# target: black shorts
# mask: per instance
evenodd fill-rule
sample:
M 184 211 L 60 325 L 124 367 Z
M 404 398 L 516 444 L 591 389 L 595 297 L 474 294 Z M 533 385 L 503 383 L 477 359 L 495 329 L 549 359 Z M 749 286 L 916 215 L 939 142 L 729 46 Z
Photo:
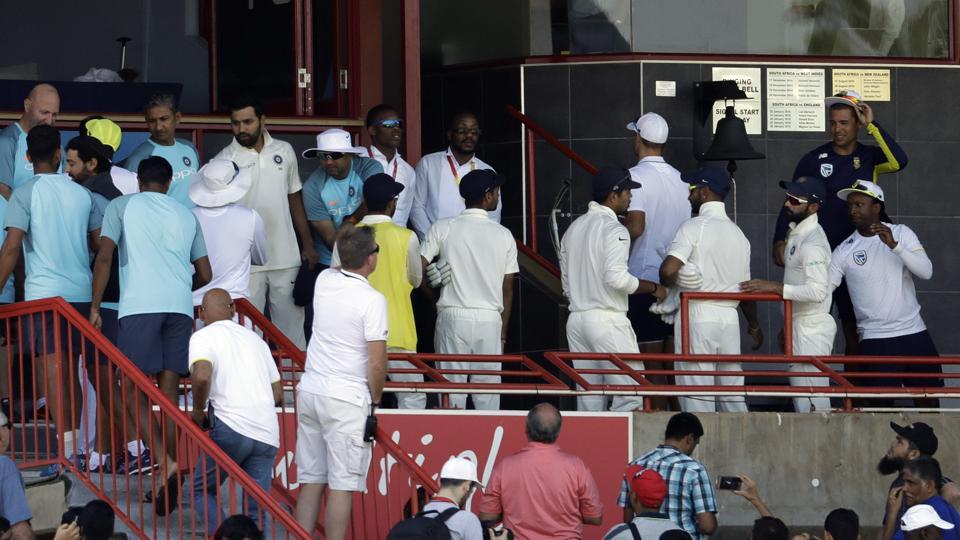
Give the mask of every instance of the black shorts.
M 33 313 L 30 329 L 27 329 L 31 336 L 31 343 L 34 349 L 34 353 L 38 355 L 49 355 L 57 352 L 57 336 L 59 336 L 60 350 L 64 353 L 71 353 L 75 357 L 83 353 L 84 342 L 78 328 L 71 328 L 63 316 L 56 317 L 53 312 Z M 90 302 L 72 302 L 69 304 L 85 318 L 89 316 Z M 92 346 L 89 342 L 85 342 L 90 355 L 93 353 Z M 59 325 L 55 325 L 55 318 L 59 321 Z
M 928 332 L 925 330 L 918 333 L 890 338 L 872 339 L 866 339 L 859 342 L 859 355 L 864 356 L 940 356 Z M 875 378 L 854 380 L 854 384 L 862 386 L 944 387 L 944 379 L 936 378 Z M 860 365 L 860 370 L 867 372 L 930 373 L 942 374 L 943 370 L 941 364 L 920 364 L 913 362 L 906 361 L 895 364 Z
M 118 348 L 145 374 L 151 376 L 165 370 L 174 372 L 183 376 L 188 375 L 189 342 L 194 326 L 194 319 L 181 313 L 149 313 L 124 316 L 119 319 Z
M 649 308 L 655 302 L 655 298 L 648 294 L 634 294 L 629 296 L 629 307 L 627 315 L 635 332 L 638 343 L 662 341 L 669 337 L 673 336 L 673 326 L 664 323 L 659 314 L 650 313 Z
M 846 321 L 856 321 L 856 317 L 845 279 L 844 279 L 838 287 L 833 291 L 833 304 L 836 308 L 838 313 L 838 319 Z
M 112 344 L 117 345 L 118 341 L 119 326 L 118 313 L 116 309 L 101 307 L 100 309 L 101 323 L 101 332 Z

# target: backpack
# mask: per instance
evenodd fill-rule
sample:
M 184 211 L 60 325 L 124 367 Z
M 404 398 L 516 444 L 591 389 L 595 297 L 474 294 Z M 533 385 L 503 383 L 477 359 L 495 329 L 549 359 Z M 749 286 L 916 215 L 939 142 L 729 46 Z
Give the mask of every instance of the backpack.
M 450 508 L 441 512 L 437 510 L 422 511 L 410 518 L 401 521 L 391 528 L 386 540 L 451 540 L 452 536 L 445 522 L 460 510 L 459 508 Z M 436 518 L 426 517 L 427 514 L 437 514 Z

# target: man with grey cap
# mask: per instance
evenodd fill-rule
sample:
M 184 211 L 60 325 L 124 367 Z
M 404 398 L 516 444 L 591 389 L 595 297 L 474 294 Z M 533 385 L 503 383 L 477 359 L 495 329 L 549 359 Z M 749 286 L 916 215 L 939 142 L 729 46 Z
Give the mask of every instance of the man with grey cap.
M 639 353 L 636 336 L 626 315 L 629 295 L 650 295 L 658 300 L 664 299 L 667 290 L 654 281 L 639 279 L 628 272 L 627 266 L 630 243 L 628 232 L 618 219 L 629 207 L 633 190 L 641 187 L 625 168 L 605 167 L 595 174 L 592 181 L 593 199 L 589 204 L 587 213 L 574 221 L 565 234 L 561 243 L 560 262 L 563 292 L 569 301 L 570 316 L 567 323 L 567 338 L 571 352 Z M 635 385 L 637 381 L 626 375 L 583 374 L 584 379 L 593 384 Z M 641 396 L 618 396 L 613 398 L 611 410 L 628 411 L 642 408 Z M 578 410 L 601 411 L 606 409 L 606 396 L 582 396 L 577 398 Z M 580 369 L 603 369 L 609 364 L 601 360 L 574 360 L 574 367 Z M 643 362 L 631 360 L 630 365 L 635 369 L 644 370 Z
M 440 489 L 435 497 L 423 507 L 424 516 L 435 518 L 441 518 L 446 517 L 445 523 L 451 534 L 452 540 L 482 540 L 484 536 L 480 521 L 474 513 L 464 509 L 476 487 L 483 488 L 477 477 L 477 466 L 473 461 L 460 457 L 451 457 L 442 467 L 439 480 Z M 452 509 L 457 509 L 451 515 L 444 514 Z
M 783 207 L 790 220 L 784 259 L 785 263 L 783 283 L 753 278 L 740 284 L 741 291 L 780 294 L 784 299 L 793 301 L 792 336 L 792 354 L 799 356 L 829 356 L 832 350 L 837 325 L 830 313 L 831 303 L 830 267 L 831 251 L 827 237 L 818 221 L 818 212 L 826 197 L 826 187 L 820 179 L 812 177 L 801 177 L 791 182 L 780 181 L 780 186 L 787 191 Z M 798 397 L 793 399 L 795 412 L 824 411 L 830 409 L 830 400 L 826 397 Z M 792 386 L 829 386 L 829 377 L 796 377 L 789 380 Z M 803 363 L 791 363 L 790 372 L 821 372 L 815 365 Z
M 193 304 L 199 307 L 206 292 L 215 288 L 227 290 L 231 298 L 250 298 L 250 265 L 264 265 L 267 261 L 267 241 L 264 223 L 258 211 L 235 204 L 248 193 L 252 183 L 252 177 L 248 168 L 241 169 L 236 163 L 223 159 L 215 158 L 201 168 L 198 173 L 199 179 L 188 187 L 188 196 L 197 205 L 191 210 L 199 223 L 206 243 L 213 276 L 209 283 L 193 292 Z
M 944 540 L 946 531 L 951 531 L 955 530 L 955 525 L 941 518 L 932 506 L 925 504 L 918 504 L 909 508 L 900 519 L 900 528 L 905 534 L 906 540 Z

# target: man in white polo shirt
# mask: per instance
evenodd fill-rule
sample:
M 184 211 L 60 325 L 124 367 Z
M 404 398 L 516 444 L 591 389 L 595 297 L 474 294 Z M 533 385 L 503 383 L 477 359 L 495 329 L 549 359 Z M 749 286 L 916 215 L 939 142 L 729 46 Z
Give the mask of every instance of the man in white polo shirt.
M 444 354 L 502 355 L 512 306 L 514 276 L 519 272 L 516 243 L 509 230 L 488 218 L 488 213 L 498 206 L 501 186 L 506 179 L 488 168 L 467 173 L 459 185 L 460 196 L 466 201 L 466 209 L 456 218 L 441 220 L 432 226 L 420 251 L 425 267 L 437 257 L 449 264 L 451 275 L 450 283 L 443 285 L 437 307 L 438 311 L 435 339 L 435 351 Z M 500 371 L 500 362 L 441 362 L 440 369 L 470 369 Z M 500 395 L 472 394 L 475 409 L 499 410 Z M 500 383 L 500 375 L 469 375 L 470 383 Z M 466 409 L 466 394 L 450 394 L 450 406 Z M 451 382 L 467 382 L 468 375 L 445 374 Z
M 826 196 L 826 187 L 821 179 L 813 177 L 801 177 L 791 182 L 780 181 L 780 186 L 787 190 L 784 208 L 790 220 L 784 259 L 785 263 L 783 283 L 756 279 L 739 284 L 744 292 L 776 293 L 793 302 L 793 355 L 829 356 L 832 351 L 837 326 L 830 312 L 831 304 L 830 266 L 831 252 L 827 236 L 818 222 L 818 212 Z M 793 399 L 795 412 L 826 411 L 831 407 L 829 398 L 798 397 Z M 789 380 L 792 386 L 829 386 L 830 379 L 823 377 L 794 377 Z M 790 363 L 790 372 L 821 372 L 814 366 L 803 363 Z
M 257 211 L 236 204 L 250 189 L 252 180 L 250 168 L 242 169 L 234 162 L 221 159 L 213 159 L 198 171 L 198 178 L 188 189 L 189 198 L 197 205 L 191 210 L 198 220 L 207 246 L 213 277 L 208 284 L 193 292 L 193 304 L 199 307 L 206 292 L 215 288 L 226 290 L 233 299 L 250 297 L 250 265 L 264 265 L 267 261 L 267 243 L 264 223 Z
M 210 429 L 211 439 L 265 491 L 269 492 L 275 456 L 279 448 L 279 425 L 274 407 L 281 403 L 282 395 L 281 379 L 269 347 L 258 334 L 232 321 L 236 314 L 233 300 L 227 290 L 215 288 L 208 291 L 203 298 L 200 314 L 205 326 L 190 337 L 189 360 L 193 400 L 192 419 L 203 428 Z M 224 479 L 212 458 L 206 454 L 206 465 L 195 467 L 193 486 L 195 515 L 204 522 L 207 535 L 212 536 L 224 517 L 216 494 Z M 261 518 L 256 500 L 245 495 L 242 507 L 254 521 L 260 522 Z M 205 410 L 209 398 L 209 408 Z
M 852 187 L 838 191 L 837 196 L 847 201 L 849 216 L 856 230 L 834 250 L 831 267 L 831 284 L 836 287 L 845 279 L 849 290 L 857 321 L 857 329 L 860 340 L 858 354 L 870 356 L 939 356 L 921 316 L 914 283 L 914 276 L 925 281 L 932 277 L 933 266 L 916 234 L 906 225 L 892 224 L 886 215 L 883 190 L 874 183 L 860 179 Z M 909 378 L 905 379 L 858 379 L 855 384 L 863 386 L 877 386 L 936 387 L 943 386 L 943 379 L 927 379 Z M 902 363 L 862 366 L 864 371 L 942 373 L 941 365 Z M 936 408 L 938 399 L 913 401 Z
M 242 168 L 250 167 L 252 178 L 251 188 L 238 204 L 258 211 L 264 222 L 268 242 L 266 265 L 252 267 L 250 281 L 252 303 L 263 313 L 268 303 L 271 320 L 296 346 L 304 348 L 304 309 L 294 304 L 293 287 L 302 260 L 314 265 L 319 262 L 319 255 L 314 247 L 302 197 L 302 186 L 298 171 L 297 157 L 289 143 L 272 138 L 264 126 L 265 118 L 259 101 L 243 95 L 231 104 L 230 121 L 235 139 L 215 157 L 235 162 Z
M 630 206 L 632 191 L 641 187 L 624 168 L 602 168 L 592 179 L 593 197 L 586 214 L 576 219 L 564 235 L 561 246 L 560 261 L 563 290 L 570 303 L 570 315 L 567 325 L 567 338 L 571 352 L 639 353 L 637 340 L 626 314 L 629 295 L 648 295 L 663 299 L 667 290 L 653 281 L 637 279 L 628 272 L 629 233 L 617 218 Z M 584 378 L 591 383 L 633 385 L 637 382 L 625 375 L 583 374 Z M 638 396 L 618 396 L 613 398 L 611 410 L 628 411 L 642 408 L 642 398 Z M 606 396 L 577 397 L 578 410 L 599 411 L 606 410 Z M 609 367 L 608 362 L 597 360 L 574 360 L 574 367 L 581 369 L 600 369 Z M 640 370 L 644 369 L 643 361 L 630 361 L 631 367 Z
M 368 283 L 367 277 L 376 269 L 379 249 L 373 227 L 349 227 L 341 230 L 336 241 L 342 268 L 324 270 L 317 279 L 314 296 L 314 310 L 326 317 L 314 319 L 313 332 L 307 352 L 306 370 L 298 386 L 298 424 L 296 457 L 300 487 L 296 508 L 296 519 L 307 531 L 315 528 L 324 489 L 329 486 L 323 523 L 327 539 L 343 540 L 350 517 L 353 493 L 364 491 L 371 457 L 372 433 L 366 438 L 365 428 L 380 402 L 386 376 L 387 360 L 386 345 L 388 333 L 386 298 Z
M 475 156 L 476 148 L 481 132 L 478 119 L 474 114 L 467 112 L 455 114 L 449 126 L 447 136 L 449 143 L 448 149 L 423 156 L 416 168 L 416 179 L 413 204 L 410 217 L 411 225 L 421 239 L 425 238 L 427 232 L 436 221 L 461 215 L 466 205 L 457 188 L 466 174 L 474 170 L 493 169 Z M 497 207 L 489 212 L 489 218 L 500 223 L 502 205 L 498 199 Z
M 413 202 L 416 173 L 413 167 L 402 158 L 399 152 L 399 147 L 402 140 L 403 122 L 395 108 L 387 104 L 381 104 L 375 106 L 368 111 L 366 119 L 367 130 L 372 142 L 368 150 L 368 156 L 377 160 L 381 165 L 385 173 L 389 175 L 397 182 L 403 185 L 405 189 L 400 193 L 392 219 L 394 223 L 402 227 L 407 227 Z
M 682 267 L 689 264 L 697 267 L 702 274 L 702 282 L 697 290 L 708 292 L 738 292 L 740 283 L 750 279 L 750 243 L 736 224 L 727 216 L 723 202 L 730 189 L 730 177 L 724 170 L 716 167 L 707 167 L 682 175 L 683 181 L 691 185 L 689 198 L 692 209 L 698 216 L 687 221 L 679 228 L 660 270 L 661 284 L 674 285 Z M 763 336 L 757 318 L 755 303 L 726 300 L 693 301 L 689 305 L 689 320 L 690 354 L 740 355 L 739 306 L 748 321 L 748 332 L 754 340 L 754 350 L 762 344 Z M 677 385 L 709 385 L 744 386 L 744 377 L 736 374 L 742 370 L 740 362 L 677 362 L 677 370 L 714 371 L 730 371 L 731 376 L 676 376 Z M 724 412 L 747 412 L 744 396 L 698 397 L 680 397 L 681 408 L 686 412 L 714 412 L 717 406 Z M 681 326 L 679 316 L 675 323 L 675 351 L 681 352 Z

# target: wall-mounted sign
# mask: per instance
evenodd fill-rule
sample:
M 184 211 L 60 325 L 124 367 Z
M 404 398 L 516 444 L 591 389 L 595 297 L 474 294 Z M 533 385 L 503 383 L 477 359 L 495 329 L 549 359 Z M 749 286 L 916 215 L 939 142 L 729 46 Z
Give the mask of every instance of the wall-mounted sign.
M 655 82 L 655 95 L 658 97 L 676 97 L 676 81 L 659 81 L 659 80 Z
M 767 69 L 767 131 L 800 131 L 821 132 L 825 131 L 825 106 L 824 101 L 825 73 L 824 69 L 796 69 L 775 67 Z
M 890 101 L 890 83 L 891 75 L 889 69 L 832 69 L 832 95 L 844 90 L 853 90 L 860 94 L 864 101 Z
M 735 115 L 743 120 L 749 135 L 760 135 L 762 131 L 762 91 L 761 68 L 737 67 L 713 67 L 712 72 L 712 80 L 716 81 L 725 80 L 732 80 L 736 82 L 739 88 L 747 94 L 748 99 L 735 101 Z M 723 101 L 716 101 L 713 108 L 713 131 L 715 132 L 717 123 L 725 116 L 725 105 Z M 731 100 L 728 104 L 733 105 Z

